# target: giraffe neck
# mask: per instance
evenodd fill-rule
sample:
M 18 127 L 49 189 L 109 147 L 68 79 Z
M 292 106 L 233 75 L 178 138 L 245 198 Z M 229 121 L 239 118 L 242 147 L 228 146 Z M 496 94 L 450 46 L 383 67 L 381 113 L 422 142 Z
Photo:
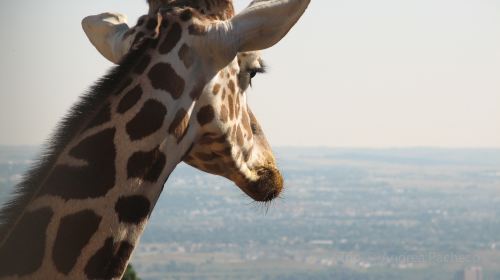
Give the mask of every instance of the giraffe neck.
M 52 155 L 30 174 L 22 185 L 24 193 L 12 208 L 4 210 L 9 216 L 0 231 L 0 277 L 20 276 L 32 279 L 81 278 L 101 279 L 120 278 L 167 178 L 188 150 L 192 142 L 186 134 L 186 129 L 190 115 L 189 111 L 191 98 L 181 98 L 176 102 L 164 92 L 158 93 L 151 78 L 157 71 L 163 74 L 173 69 L 154 69 L 157 65 L 146 69 L 151 58 L 144 50 L 137 50 L 141 55 L 132 54 L 112 73 L 94 88 L 93 92 L 74 108 L 72 117 L 61 127 L 54 146 Z M 69 130 L 71 135 L 62 135 Z M 176 89 L 169 89 L 172 95 Z

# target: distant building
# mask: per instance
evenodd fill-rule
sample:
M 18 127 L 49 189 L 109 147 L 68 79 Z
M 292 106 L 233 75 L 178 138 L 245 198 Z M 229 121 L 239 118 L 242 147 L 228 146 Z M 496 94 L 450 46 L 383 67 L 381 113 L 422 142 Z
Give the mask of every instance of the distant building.
M 464 270 L 464 280 L 483 280 L 483 276 L 482 269 L 481 267 L 471 267 Z
M 335 243 L 331 240 L 313 240 L 309 242 L 311 243 L 309 244 L 316 245 L 332 245 Z
M 474 266 L 476 267 L 471 267 L 467 268 L 462 271 L 459 272 L 454 279 L 457 280 L 483 280 L 483 276 L 482 267 Z

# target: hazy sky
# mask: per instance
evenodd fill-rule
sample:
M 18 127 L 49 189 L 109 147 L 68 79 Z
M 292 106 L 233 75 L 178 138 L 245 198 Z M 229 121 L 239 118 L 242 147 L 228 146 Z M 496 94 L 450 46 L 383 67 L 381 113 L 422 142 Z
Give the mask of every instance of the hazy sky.
M 257 77 L 249 94 L 250 103 L 273 146 L 308 145 L 366 147 L 436 146 L 441 147 L 500 147 L 500 0 L 313 0 L 305 15 L 287 37 L 273 48 L 263 53 L 269 65 L 268 74 Z M 131 24 L 148 9 L 144 0 L 87 0 L 83 1 L 53 0 L 0 1 L 0 144 L 40 144 L 48 137 L 58 121 L 86 88 L 111 66 L 91 45 L 81 29 L 80 22 L 83 17 L 107 11 L 127 13 Z M 250 2 L 239 0 L 234 2 L 239 10 Z

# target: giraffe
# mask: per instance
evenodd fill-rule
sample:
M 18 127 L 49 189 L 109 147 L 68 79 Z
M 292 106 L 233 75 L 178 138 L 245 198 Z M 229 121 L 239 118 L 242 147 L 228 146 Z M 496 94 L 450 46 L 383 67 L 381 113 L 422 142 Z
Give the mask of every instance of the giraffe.
M 279 195 L 283 187 L 283 180 L 264 134 L 247 104 L 245 91 L 253 72 L 261 69 L 241 69 L 236 54 L 266 49 L 280 41 L 304 13 L 311 0 L 256 0 L 235 17 L 230 0 L 194 1 L 206 3 L 217 3 L 224 8 L 226 19 L 211 15 L 189 1 L 175 0 L 160 5 L 157 10 L 141 18 L 134 30 L 136 34 L 129 51 L 112 70 L 92 87 L 71 110 L 59 126 L 50 146 L 20 184 L 17 197 L 0 211 L 0 279 L 117 279 L 121 277 L 165 183 L 177 164 L 183 160 L 201 170 L 226 177 L 234 182 L 243 192 L 256 201 L 270 201 Z

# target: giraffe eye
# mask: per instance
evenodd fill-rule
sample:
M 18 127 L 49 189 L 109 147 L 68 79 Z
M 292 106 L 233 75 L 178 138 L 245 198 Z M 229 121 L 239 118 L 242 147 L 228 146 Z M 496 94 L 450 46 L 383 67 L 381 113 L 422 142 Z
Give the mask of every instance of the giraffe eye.
M 238 75 L 238 84 L 240 88 L 242 93 L 246 91 L 249 86 L 252 86 L 252 80 L 257 74 L 258 73 L 264 73 L 266 70 L 262 67 L 257 67 L 253 68 L 246 68 L 239 72 Z
M 249 72 L 250 78 L 254 78 L 256 76 L 257 72 L 256 70 L 252 70 Z

